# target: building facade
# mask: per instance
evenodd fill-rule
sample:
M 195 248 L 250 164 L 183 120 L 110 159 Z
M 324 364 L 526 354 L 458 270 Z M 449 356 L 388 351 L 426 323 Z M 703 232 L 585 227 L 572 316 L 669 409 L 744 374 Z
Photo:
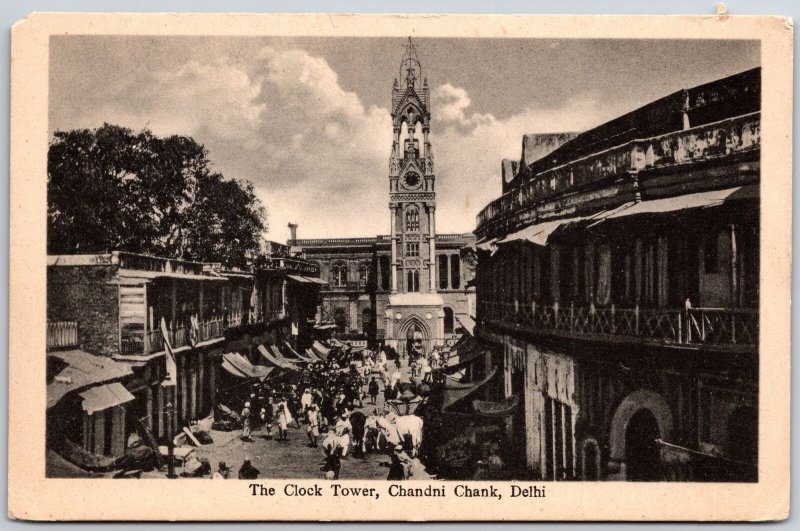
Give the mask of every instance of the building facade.
M 550 135 L 536 159 L 504 164 L 504 194 L 484 208 L 477 220 L 478 249 L 476 338 L 494 344 L 503 374 L 501 394 L 522 399 L 507 429 L 519 447 L 518 461 L 540 478 L 554 480 L 638 480 L 757 481 L 758 475 L 760 68 L 670 95 L 579 135 Z
M 124 455 L 128 437 L 146 426 L 155 439 L 162 442 L 179 431 L 191 421 L 208 416 L 214 406 L 223 353 L 238 352 L 255 362 L 259 357 L 256 349 L 261 343 L 286 340 L 301 348 L 310 344 L 309 317 L 312 323 L 321 283 L 317 264 L 299 259 L 272 255 L 252 271 L 224 269 L 220 264 L 206 264 L 119 252 L 104 254 L 49 256 L 47 285 L 48 353 L 48 447 L 61 451 L 85 464 L 111 462 Z M 175 362 L 174 382 L 170 376 L 166 360 L 170 352 Z
M 415 344 L 428 351 L 432 346 L 451 342 L 459 320 L 472 315 L 473 289 L 467 286 L 474 276 L 473 260 L 461 258 L 474 242 L 473 234 L 438 234 L 436 230 L 436 182 L 431 136 L 431 116 L 429 88 L 413 45 L 409 40 L 401 67 L 402 84 L 396 78 L 392 89 L 391 113 L 393 130 L 393 142 L 390 150 L 388 184 L 389 234 L 370 238 L 328 239 L 296 239 L 297 225 L 289 225 L 293 232 L 290 242 L 293 250 L 320 264 L 322 278 L 330 280 L 327 289 L 323 289 L 323 301 L 319 318 L 336 324 L 339 333 L 360 333 L 375 341 L 380 341 L 403 352 Z

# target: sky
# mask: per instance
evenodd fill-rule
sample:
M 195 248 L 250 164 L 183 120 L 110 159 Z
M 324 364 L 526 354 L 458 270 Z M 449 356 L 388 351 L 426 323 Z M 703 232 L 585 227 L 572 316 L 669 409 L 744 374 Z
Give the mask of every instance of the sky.
M 392 134 L 390 111 L 391 91 L 404 51 L 401 38 L 58 36 L 51 38 L 49 116 L 50 131 L 100 127 L 105 122 L 140 130 L 147 127 L 158 135 L 185 134 L 207 147 L 214 169 L 231 178 L 250 180 L 269 213 L 267 240 L 286 241 L 289 222 L 299 223 L 299 238 L 372 236 L 389 233 L 388 168 Z M 586 130 L 672 92 L 760 66 L 760 48 L 756 41 L 670 40 L 419 39 L 415 39 L 424 77 L 431 88 L 431 134 L 437 181 L 437 231 L 442 232 L 472 232 L 478 211 L 501 194 L 500 160 L 520 158 L 522 134 Z

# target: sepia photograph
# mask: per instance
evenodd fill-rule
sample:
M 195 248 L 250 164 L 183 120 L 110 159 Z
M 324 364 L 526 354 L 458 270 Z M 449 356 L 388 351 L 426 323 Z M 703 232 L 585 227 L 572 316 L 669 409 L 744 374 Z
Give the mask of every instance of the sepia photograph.
M 46 36 L 46 174 L 32 177 L 46 185 L 41 258 L 42 323 L 47 365 L 32 386 L 40 397 L 26 418 L 43 425 L 43 441 L 34 445 L 46 480 L 95 480 L 93 490 L 126 478 L 123 489 L 169 478 L 185 495 L 216 480 L 249 480 L 234 488 L 242 497 L 286 496 L 368 497 L 370 505 L 360 517 L 380 518 L 379 504 L 401 498 L 452 498 L 464 503 L 546 499 L 559 484 L 670 483 L 756 486 L 765 480 L 763 465 L 762 259 L 762 107 L 766 100 L 762 38 L 435 35 L 411 30 L 389 35 L 290 32 L 151 34 L 132 32 L 53 32 Z

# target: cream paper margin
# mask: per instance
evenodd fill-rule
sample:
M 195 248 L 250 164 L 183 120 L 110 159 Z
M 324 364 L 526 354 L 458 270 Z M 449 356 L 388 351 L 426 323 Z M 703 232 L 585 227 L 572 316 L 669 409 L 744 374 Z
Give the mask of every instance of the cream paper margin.
M 603 16 L 250 14 L 39 14 L 17 22 L 12 31 L 11 105 L 8 512 L 11 518 L 43 520 L 502 520 L 765 520 L 786 518 L 789 506 L 791 207 L 792 20 L 778 17 L 724 16 Z M 445 482 L 448 498 L 389 498 L 385 481 L 341 481 L 346 485 L 378 486 L 380 500 L 326 496 L 320 499 L 251 496 L 246 481 L 213 481 L 45 479 L 44 469 L 46 272 L 46 166 L 48 142 L 48 36 L 61 34 L 234 35 L 435 37 L 717 39 L 761 39 L 762 64 L 761 247 L 760 446 L 760 483 L 737 484 L 533 482 L 547 487 L 546 499 L 509 498 L 509 483 L 496 482 L 503 500 L 452 497 L 453 482 Z M 302 485 L 322 484 L 327 489 L 327 481 L 292 481 Z M 263 480 L 281 491 L 284 481 Z

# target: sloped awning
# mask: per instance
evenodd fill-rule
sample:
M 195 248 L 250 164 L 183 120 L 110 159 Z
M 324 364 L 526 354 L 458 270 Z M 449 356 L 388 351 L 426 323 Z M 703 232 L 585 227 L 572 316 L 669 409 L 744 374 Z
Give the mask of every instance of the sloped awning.
M 307 347 L 306 351 L 306 355 L 311 358 L 312 356 L 314 359 L 314 361 L 324 361 L 320 356 L 316 354 L 316 352 L 312 349 Z
M 456 384 L 447 382 L 444 391 L 444 399 L 442 405 L 442 411 L 446 412 L 450 408 L 451 408 L 457 403 L 469 397 L 479 390 L 493 378 L 497 372 L 496 366 L 486 377 L 481 380 L 467 384 Z
M 498 401 L 493 401 L 473 400 L 473 408 L 476 414 L 480 416 L 496 418 L 503 418 L 513 414 L 519 404 L 519 396 L 513 395 Z
M 599 218 L 597 222 L 631 216 L 649 214 L 662 214 L 691 209 L 710 208 L 723 205 L 727 202 L 746 199 L 757 199 L 759 195 L 759 185 L 748 185 L 720 190 L 701 192 L 666 198 L 643 201 L 636 203 L 627 203 L 611 211 Z
M 282 369 L 298 371 L 301 369 L 297 366 L 284 358 L 278 353 L 277 355 L 269 350 L 263 345 L 258 345 L 258 351 L 267 362 L 275 367 L 282 368 Z
M 290 358 L 283 354 L 277 346 L 278 345 L 269 345 L 269 350 L 278 360 L 283 360 L 288 363 L 296 365 L 302 363 L 308 363 L 308 360 L 301 358 Z
M 331 349 L 326 347 L 319 341 L 314 341 L 312 345 L 313 350 L 325 361 L 330 353 Z
M 53 407 L 67 394 L 98 384 L 122 379 L 133 374 L 130 364 L 115 361 L 109 357 L 94 355 L 81 350 L 56 351 L 47 353 L 48 359 L 67 365 L 55 375 L 53 382 L 48 384 L 46 392 L 47 398 L 47 408 Z
M 302 354 L 294 350 L 288 342 L 284 341 L 284 345 L 290 354 L 299 360 L 306 361 L 304 362 L 312 363 L 318 361 L 318 358 Z
M 135 398 L 123 385 L 118 382 L 100 385 L 92 387 L 80 393 L 79 394 L 83 400 L 82 404 L 83 410 L 90 414 L 129 402 Z
M 448 356 L 447 364 L 443 369 L 448 373 L 450 369 L 456 369 L 466 364 L 471 362 L 484 354 L 486 350 L 474 337 L 468 334 L 464 334 L 451 348 L 449 358 Z
M 506 244 L 517 241 L 527 241 L 539 246 L 545 246 L 550 236 L 559 229 L 590 219 L 590 217 L 578 216 L 577 217 L 565 218 L 537 223 L 533 225 L 526 227 L 503 238 L 497 241 L 498 245 Z
M 487 240 L 476 242 L 475 246 L 477 250 L 486 251 L 493 251 L 496 245 L 497 238 L 492 238 Z
M 242 355 L 238 353 L 225 353 L 223 357 L 222 365 L 225 370 L 235 376 L 243 378 L 257 378 L 263 380 L 273 371 L 273 367 L 268 367 L 261 365 L 254 365 Z

